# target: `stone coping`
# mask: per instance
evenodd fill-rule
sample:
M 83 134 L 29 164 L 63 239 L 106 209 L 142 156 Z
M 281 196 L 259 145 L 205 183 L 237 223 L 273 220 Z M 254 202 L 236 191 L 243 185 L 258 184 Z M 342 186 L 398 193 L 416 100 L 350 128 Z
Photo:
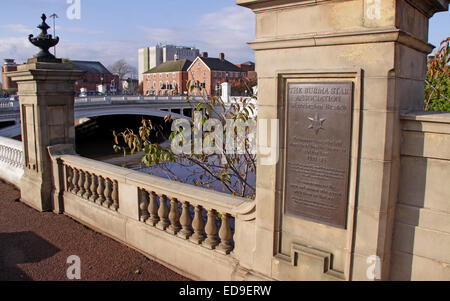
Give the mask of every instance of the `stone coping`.
M 255 201 L 218 192 L 198 187 L 165 179 L 139 172 L 74 155 L 62 155 L 60 158 L 64 163 L 76 168 L 116 180 L 120 183 L 138 187 L 154 192 L 159 195 L 165 195 L 169 197 L 176 198 L 181 201 L 187 201 L 193 204 L 200 205 L 206 208 L 214 209 L 220 212 L 228 213 L 234 216 L 251 214 L 254 210 L 255 206 Z
M 441 112 L 422 111 L 418 112 L 415 112 L 401 113 L 400 118 L 403 120 L 424 121 L 429 122 L 450 123 L 450 112 Z
M 22 151 L 23 151 L 23 145 L 21 141 L 19 141 L 12 139 L 0 136 L 0 145 L 5 146 L 16 149 Z

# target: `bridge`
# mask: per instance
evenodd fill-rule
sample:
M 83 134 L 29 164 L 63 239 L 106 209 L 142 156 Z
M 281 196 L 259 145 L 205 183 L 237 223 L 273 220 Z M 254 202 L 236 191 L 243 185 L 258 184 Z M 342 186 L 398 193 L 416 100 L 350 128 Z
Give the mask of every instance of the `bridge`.
M 75 98 L 75 112 L 74 114 L 75 120 L 79 120 L 101 116 L 124 115 L 133 115 L 163 117 L 170 113 L 173 118 L 191 118 L 193 110 L 200 102 L 205 100 L 201 97 L 190 97 L 187 103 L 187 96 L 107 96 L 103 97 Z M 0 103 L 0 123 L 7 122 L 12 124 L 0 129 L 0 137 L 15 137 L 21 135 L 20 114 L 19 101 L 3 100 Z M 234 102 L 238 102 L 241 97 L 229 97 L 226 106 Z M 256 115 L 256 111 L 250 116 L 253 117 Z M 250 100 L 256 105 L 255 99 Z
M 192 115 L 192 110 L 202 101 L 202 97 L 190 97 L 190 102 L 186 102 L 186 96 L 107 96 L 103 97 L 75 98 L 75 120 L 102 116 L 121 115 L 138 115 L 160 117 L 164 117 L 170 113 L 173 118 L 190 118 Z M 0 102 L 0 123 L 5 122 L 12 124 L 0 129 L 0 136 L 5 137 L 15 137 L 21 135 L 20 114 L 20 109 L 18 101 L 4 100 Z
M 79 156 L 74 150 L 76 143 L 73 116 L 86 117 L 103 114 L 133 113 L 162 115 L 170 111 L 181 116 L 190 106 L 182 99 L 96 99 L 76 100 L 74 110 L 73 85 L 84 73 L 59 62 L 20 65 L 17 72 L 7 73 L 17 83 L 21 104 L 22 144 L 7 139 L 0 141 L 0 178 L 15 184 L 21 191 L 20 201 L 37 210 L 65 214 L 82 224 L 133 248 L 194 280 L 403 280 L 450 280 L 450 188 L 450 113 L 423 112 L 423 82 L 428 54 L 434 49 L 427 40 L 428 20 L 435 12 L 448 10 L 448 0 L 320 1 L 284 1 L 236 0 L 257 13 L 256 40 L 250 43 L 258 66 L 258 119 L 280 121 L 280 127 L 273 130 L 261 122 L 258 127 L 258 152 L 255 200 L 251 200 L 161 178 Z M 5 103 L 0 106 L 3 116 L 19 116 L 17 104 Z M 279 160 L 261 160 L 272 157 L 263 140 L 271 141 Z M 276 19 L 276 30 L 266 24 Z M 318 26 L 316 19 L 331 20 Z M 383 12 L 378 19 L 373 16 L 376 10 Z

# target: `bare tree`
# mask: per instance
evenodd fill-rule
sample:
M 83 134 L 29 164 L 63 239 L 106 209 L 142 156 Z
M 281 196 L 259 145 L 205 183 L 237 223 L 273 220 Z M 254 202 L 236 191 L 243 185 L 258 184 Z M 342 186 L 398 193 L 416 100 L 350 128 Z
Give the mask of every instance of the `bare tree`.
M 132 75 L 137 73 L 136 68 L 130 65 L 123 59 L 121 59 L 108 67 L 108 69 L 111 73 L 116 74 L 119 76 L 119 81 L 122 82 L 128 74 L 127 76 Z

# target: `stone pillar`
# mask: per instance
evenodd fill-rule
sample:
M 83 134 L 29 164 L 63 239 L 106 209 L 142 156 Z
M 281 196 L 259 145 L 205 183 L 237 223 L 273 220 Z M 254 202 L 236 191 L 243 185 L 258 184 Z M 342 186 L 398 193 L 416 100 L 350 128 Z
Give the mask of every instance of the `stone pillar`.
M 249 45 L 256 51 L 256 65 L 258 76 L 258 119 L 280 119 L 280 131 L 270 130 L 268 136 L 279 134 L 279 149 L 280 158 L 276 164 L 268 165 L 263 155 L 258 154 L 256 204 L 256 243 L 252 267 L 257 272 L 279 280 L 356 280 L 389 279 L 393 221 L 398 190 L 400 143 L 399 112 L 422 110 L 424 99 L 424 80 L 427 68 L 427 55 L 434 47 L 428 43 L 428 19 L 436 12 L 448 9 L 448 0 L 326 0 L 320 1 L 296 0 L 236 0 L 237 4 L 253 9 L 256 16 L 256 40 Z
M 224 103 L 228 103 L 230 101 L 231 91 L 231 83 L 227 82 L 225 82 L 221 84 L 221 92 L 222 90 L 221 98 Z
M 9 77 L 18 84 L 18 92 L 20 104 L 20 111 L 22 130 L 22 138 L 25 164 L 25 168 L 21 183 L 21 197 L 23 202 L 40 211 L 48 211 L 53 210 L 52 191 L 53 184 L 52 164 L 47 147 L 60 144 L 74 144 L 75 140 L 74 119 L 74 82 L 83 75 L 84 71 L 74 70 L 71 64 L 41 62 L 37 59 L 30 59 L 28 64 L 20 65 L 17 71 L 8 73 Z

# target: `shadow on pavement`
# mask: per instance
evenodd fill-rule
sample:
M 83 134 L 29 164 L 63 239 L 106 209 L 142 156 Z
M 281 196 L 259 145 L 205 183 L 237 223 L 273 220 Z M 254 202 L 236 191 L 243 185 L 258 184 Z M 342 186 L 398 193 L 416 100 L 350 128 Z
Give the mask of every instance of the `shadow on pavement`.
M 26 232 L 4 233 L 0 233 L 0 281 L 29 280 L 33 280 L 16 265 L 26 263 L 36 263 L 51 257 L 60 251 L 59 249 L 33 232 L 28 231 Z

